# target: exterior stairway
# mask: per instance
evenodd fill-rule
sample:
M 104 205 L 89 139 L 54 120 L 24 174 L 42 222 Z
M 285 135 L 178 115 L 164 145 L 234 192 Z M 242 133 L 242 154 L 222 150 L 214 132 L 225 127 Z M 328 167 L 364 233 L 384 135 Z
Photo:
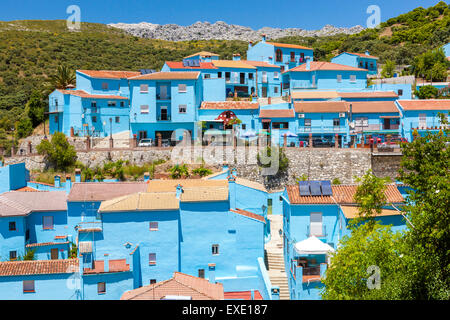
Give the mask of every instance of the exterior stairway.
M 284 263 L 282 232 L 283 228 L 282 224 L 283 222 L 283 215 L 268 215 L 268 219 L 270 220 L 271 228 L 271 240 L 265 244 L 265 252 L 266 256 L 265 258 L 270 279 L 272 285 L 280 287 L 280 300 L 288 300 L 290 299 L 287 275 L 286 275 Z

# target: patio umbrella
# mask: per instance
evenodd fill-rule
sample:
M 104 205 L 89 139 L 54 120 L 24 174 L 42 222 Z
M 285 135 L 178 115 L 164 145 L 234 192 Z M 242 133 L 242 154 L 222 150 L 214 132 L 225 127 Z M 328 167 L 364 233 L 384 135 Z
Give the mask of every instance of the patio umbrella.
M 288 132 L 282 134 L 283 136 L 290 137 L 297 137 L 297 134 L 293 133 L 289 131 L 286 131 Z
M 249 130 L 241 134 L 241 137 L 248 138 L 257 136 L 255 135 L 257 134 L 253 131 Z

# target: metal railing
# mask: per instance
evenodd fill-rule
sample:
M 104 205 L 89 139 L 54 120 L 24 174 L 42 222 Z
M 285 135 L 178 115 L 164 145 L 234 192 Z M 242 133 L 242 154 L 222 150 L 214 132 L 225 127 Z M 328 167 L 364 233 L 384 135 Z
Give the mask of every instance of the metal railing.
M 327 237 L 326 226 L 327 225 L 322 225 L 322 234 L 314 233 L 311 232 L 311 230 L 310 226 L 307 226 L 307 235 L 308 237 L 313 236 L 322 238 Z

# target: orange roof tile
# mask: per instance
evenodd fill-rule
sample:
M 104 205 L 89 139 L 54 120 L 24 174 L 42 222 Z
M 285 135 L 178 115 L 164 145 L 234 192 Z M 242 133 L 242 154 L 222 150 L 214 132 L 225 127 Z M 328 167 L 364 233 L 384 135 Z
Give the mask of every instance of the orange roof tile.
M 26 245 L 27 248 L 31 247 L 35 247 L 50 246 L 64 244 L 69 244 L 69 241 L 65 241 L 67 242 L 53 242 L 37 243 L 31 243 Z
M 272 45 L 276 47 L 290 48 L 301 49 L 312 50 L 314 49 L 304 46 L 292 44 L 281 43 L 269 42 L 265 42 L 268 44 Z
M 275 68 L 280 69 L 281 67 L 276 65 L 270 64 L 266 62 L 262 61 L 258 61 L 244 60 L 239 60 L 247 64 L 249 64 L 255 67 L 260 67 Z
M 212 60 L 213 65 L 219 68 L 231 68 L 250 69 L 255 69 L 257 68 L 253 66 L 243 62 L 244 61 L 236 60 Z
M 366 55 L 365 53 L 358 53 L 344 52 L 352 55 L 356 55 L 364 58 L 379 59 L 378 57 L 370 55 Z
M 341 208 L 344 215 L 347 219 L 351 219 L 355 218 L 359 216 L 359 207 L 357 206 L 346 206 L 342 205 Z M 390 216 L 401 215 L 401 211 L 398 211 L 393 208 L 388 209 L 384 208 L 383 208 L 380 213 L 380 214 L 375 213 L 376 216 Z
M 251 291 L 237 291 L 235 292 L 225 292 L 224 295 L 224 299 L 227 300 L 251 300 Z M 254 293 L 254 300 L 263 300 L 262 296 L 258 290 L 255 290 Z
M 113 99 L 128 100 L 128 98 L 122 96 L 114 95 L 104 95 L 94 94 L 90 94 L 82 90 L 65 90 L 57 89 L 60 93 L 67 94 L 77 96 L 82 98 L 101 99 Z
M 79 264 L 79 259 L 65 259 L 63 260 L 37 260 L 15 261 L 0 262 L 0 276 L 12 276 L 27 275 L 50 274 L 61 274 L 78 272 Z
M 309 101 L 307 102 L 295 102 L 294 105 L 295 112 L 300 113 L 333 113 L 348 112 L 348 103 L 344 101 Z
M 307 64 L 305 63 L 301 65 L 286 71 L 283 73 L 290 72 L 307 72 L 321 70 L 347 71 L 352 71 L 367 72 L 367 69 L 363 69 L 334 63 L 329 62 L 317 61 L 311 61 L 310 64 L 310 68 L 308 71 L 306 68 Z
M 79 72 L 89 76 L 93 78 L 112 79 L 117 79 L 128 78 L 140 75 L 141 74 L 140 72 L 132 71 L 125 71 L 103 70 L 77 70 L 77 72 Z
M 168 67 L 172 69 L 187 69 L 191 70 L 202 69 L 218 69 L 210 62 L 200 62 L 199 66 L 185 66 L 184 67 L 183 62 L 173 61 L 167 61 L 165 62 Z
M 101 201 L 113 199 L 118 197 L 127 195 L 139 192 L 145 192 L 147 188 L 147 183 L 143 182 L 100 182 L 96 183 L 74 183 L 70 192 L 68 196 L 68 201 L 82 202 L 87 201 Z
M 398 102 L 405 111 L 420 110 L 450 110 L 450 100 L 446 99 L 443 99 L 439 100 L 398 100 Z
M 136 76 L 128 79 L 133 80 L 195 80 L 199 77 L 200 73 L 201 72 L 194 72 L 189 71 L 189 72 L 180 71 L 178 72 L 158 72 L 147 74 Z
M 184 58 L 184 59 L 196 56 L 206 57 L 213 56 L 220 56 L 217 54 L 205 51 L 201 51 L 187 56 L 185 57 Z
M 399 111 L 394 101 L 366 101 L 362 102 L 352 102 L 348 104 L 350 105 L 351 103 L 352 107 L 352 113 L 399 113 Z
M 130 270 L 130 266 L 126 263 L 126 259 L 118 259 L 114 260 L 109 260 L 109 269 L 108 273 L 123 272 L 131 271 Z M 94 268 L 84 268 L 84 274 L 93 274 L 106 273 L 104 267 L 104 261 L 102 260 L 95 260 L 93 264 L 94 264 Z
M 26 192 L 41 192 L 41 191 L 27 186 L 27 187 L 20 188 L 15 190 L 15 191 Z
M 260 112 L 259 117 L 262 118 L 295 118 L 294 109 L 266 109 L 264 110 L 260 110 Z
M 299 184 L 286 187 L 290 203 L 293 204 L 336 204 L 336 202 L 340 204 L 355 204 L 354 196 L 357 189 L 357 185 L 333 185 L 332 190 L 333 196 L 301 196 L 299 192 Z M 388 185 L 385 192 L 387 199 L 387 203 L 400 203 L 404 201 L 403 197 L 395 185 Z
M 398 94 L 393 91 L 367 91 L 365 92 L 339 92 L 338 95 L 343 98 L 398 98 Z
M 265 223 L 265 218 L 262 216 L 248 211 L 237 208 L 235 209 L 230 209 L 231 212 L 236 213 L 240 215 L 248 217 Z
M 230 110 L 251 109 L 258 109 L 260 105 L 256 102 L 242 101 L 203 101 L 201 104 L 200 109 L 209 109 Z
M 179 272 L 174 272 L 174 276 L 170 279 L 125 292 L 122 296 L 120 300 L 160 300 L 167 296 L 188 296 L 192 298 L 192 300 L 224 300 L 223 284 L 219 283 L 211 283 L 206 279 L 196 277 Z

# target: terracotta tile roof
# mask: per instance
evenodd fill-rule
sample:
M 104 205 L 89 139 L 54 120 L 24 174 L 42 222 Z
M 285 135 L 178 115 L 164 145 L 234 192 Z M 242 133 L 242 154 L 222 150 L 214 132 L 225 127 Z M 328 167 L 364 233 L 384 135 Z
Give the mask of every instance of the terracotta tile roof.
M 34 247 L 50 246 L 64 244 L 69 244 L 69 241 L 65 241 L 67 242 L 53 242 L 37 243 L 31 243 L 26 245 L 27 248 Z
M 41 191 L 27 186 L 27 187 L 20 188 L 15 190 L 15 191 L 26 192 L 41 192 Z
M 352 219 L 358 217 L 359 215 L 358 207 L 356 206 L 341 206 L 342 211 L 344 215 L 347 219 Z M 401 212 L 398 211 L 392 208 L 393 209 L 382 209 L 381 213 L 379 214 L 374 214 L 377 216 L 388 216 L 401 215 Z
M 264 223 L 266 222 L 264 217 L 260 215 L 244 210 L 237 208 L 235 209 L 230 209 L 231 212 L 244 216 L 257 220 Z
M 450 100 L 448 99 L 442 99 L 440 100 L 398 100 L 398 102 L 402 108 L 406 111 L 419 110 L 450 110 Z
M 140 72 L 132 71 L 125 71 L 103 70 L 77 70 L 77 72 L 79 72 L 89 76 L 93 78 L 110 79 L 118 79 L 129 78 L 140 75 L 141 74 Z
M 353 55 L 356 55 L 364 58 L 379 59 L 378 57 L 370 55 L 366 55 L 365 53 L 357 53 L 345 52 L 345 53 Z
M 121 300 L 160 300 L 167 296 L 188 296 L 192 298 L 192 300 L 224 300 L 223 285 L 220 283 L 211 283 L 206 279 L 196 277 L 178 272 L 175 272 L 172 278 L 155 284 L 144 286 L 140 288 L 128 291 L 122 295 Z
M 188 56 L 184 57 L 184 59 L 196 56 L 206 57 L 211 56 L 220 56 L 217 54 L 205 51 L 201 51 L 196 53 L 195 53 Z
M 242 101 L 203 101 L 201 104 L 200 109 L 208 109 L 231 110 L 252 109 L 258 109 L 260 105 L 256 102 Z
M 184 188 L 182 189 L 203 188 L 223 187 L 228 187 L 228 180 L 215 180 L 193 179 L 172 179 L 168 180 L 149 180 L 148 185 L 147 192 L 172 192 L 176 191 L 177 185 L 179 184 Z
M 302 278 L 302 283 L 315 282 L 320 282 L 321 280 L 321 279 L 320 275 L 303 275 Z
M 228 68 L 247 69 L 255 69 L 257 68 L 253 66 L 243 62 L 239 60 L 212 60 L 213 65 L 219 68 Z
M 291 44 L 280 43 L 270 42 L 265 42 L 268 44 L 272 45 L 276 47 L 290 48 L 301 49 L 313 50 L 313 49 L 308 47 L 299 45 Z
M 191 70 L 202 69 L 218 69 L 210 62 L 201 62 L 200 61 L 199 66 L 185 66 L 184 67 L 183 62 L 175 61 L 165 61 L 166 65 L 171 69 L 187 69 Z
M 262 118 L 295 118 L 294 109 L 263 109 L 265 110 L 260 110 L 260 112 L 259 117 Z
M 78 259 L 66 259 L 62 260 L 36 260 L 4 262 L 0 262 L 0 276 L 17 276 L 28 275 L 51 274 L 58 274 L 73 273 L 78 272 L 79 268 L 79 263 Z
M 255 67 L 260 67 L 275 68 L 280 69 L 281 67 L 276 65 L 270 64 L 266 62 L 262 61 L 258 61 L 244 60 L 240 60 L 240 61 Z
M 311 101 L 309 102 L 295 102 L 294 105 L 295 112 L 300 113 L 333 113 L 348 112 L 348 103 L 344 101 Z
M 291 95 L 292 99 L 330 99 L 339 98 L 338 92 L 334 91 L 298 91 L 296 92 L 292 92 Z
M 0 216 L 6 216 L 27 215 L 32 212 L 45 211 L 67 211 L 67 201 L 66 203 L 67 196 L 65 191 L 52 191 L 32 192 L 10 191 L 0 195 Z
M 111 99 L 128 100 L 128 98 L 116 95 L 104 95 L 94 94 L 90 94 L 82 90 L 66 90 L 56 89 L 60 92 L 64 94 L 72 95 L 77 96 L 82 98 L 101 99 Z
M 263 184 L 249 180 L 244 178 L 236 177 L 235 180 L 236 183 L 243 186 L 254 189 L 262 191 L 267 192 L 267 190 Z
M 133 80 L 195 80 L 199 78 L 200 72 L 186 71 L 187 72 L 182 71 L 176 72 L 157 72 L 149 74 L 146 74 L 130 78 L 128 79 Z
M 367 72 L 367 69 L 358 68 L 334 63 L 321 61 L 311 61 L 310 64 L 310 70 L 306 70 L 306 63 L 286 71 L 283 73 L 290 72 L 308 72 L 322 70 L 343 71 L 354 71 Z
M 176 192 L 156 193 L 139 192 L 134 194 L 124 196 L 102 202 L 98 211 L 101 212 L 112 212 L 135 211 L 165 210 L 175 210 L 179 209 L 179 201 L 176 197 Z
M 251 300 L 251 291 L 237 291 L 235 292 L 225 292 L 224 295 L 224 299 L 227 300 Z M 263 300 L 262 296 L 258 290 L 255 290 L 254 293 L 254 300 Z
M 102 260 L 95 260 L 93 264 L 95 268 L 84 268 L 83 273 L 86 274 L 94 274 L 107 273 L 126 272 L 130 271 L 130 266 L 126 263 L 126 259 L 118 259 L 114 260 L 109 260 L 109 271 L 105 273 L 104 265 L 104 261 Z
M 180 200 L 183 202 L 207 202 L 224 201 L 228 201 L 228 186 L 224 187 L 203 187 L 183 188 L 183 192 L 181 195 Z
M 366 101 L 362 102 L 352 102 L 348 104 L 353 106 L 352 107 L 352 112 L 353 114 L 358 113 L 399 113 L 399 111 L 394 101 Z
M 357 189 L 357 185 L 333 185 L 332 190 L 333 196 L 301 196 L 299 192 L 299 185 L 297 184 L 295 185 L 287 186 L 286 189 L 288 194 L 289 200 L 291 204 L 336 204 L 336 202 L 340 204 L 355 204 L 354 197 Z M 387 203 L 400 203 L 404 201 L 403 197 L 395 185 L 387 185 L 385 193 L 387 197 Z
M 343 98 L 398 98 L 398 94 L 393 91 L 366 91 L 364 92 L 339 92 L 338 95 Z
M 56 240 L 61 239 L 65 239 L 69 237 L 66 235 L 58 235 L 53 238 Z
M 143 182 L 100 182 L 96 183 L 74 183 L 70 192 L 68 196 L 68 201 L 78 202 L 89 201 L 101 201 L 113 199 L 118 197 L 135 193 L 140 192 L 145 192 L 147 188 L 147 183 Z

